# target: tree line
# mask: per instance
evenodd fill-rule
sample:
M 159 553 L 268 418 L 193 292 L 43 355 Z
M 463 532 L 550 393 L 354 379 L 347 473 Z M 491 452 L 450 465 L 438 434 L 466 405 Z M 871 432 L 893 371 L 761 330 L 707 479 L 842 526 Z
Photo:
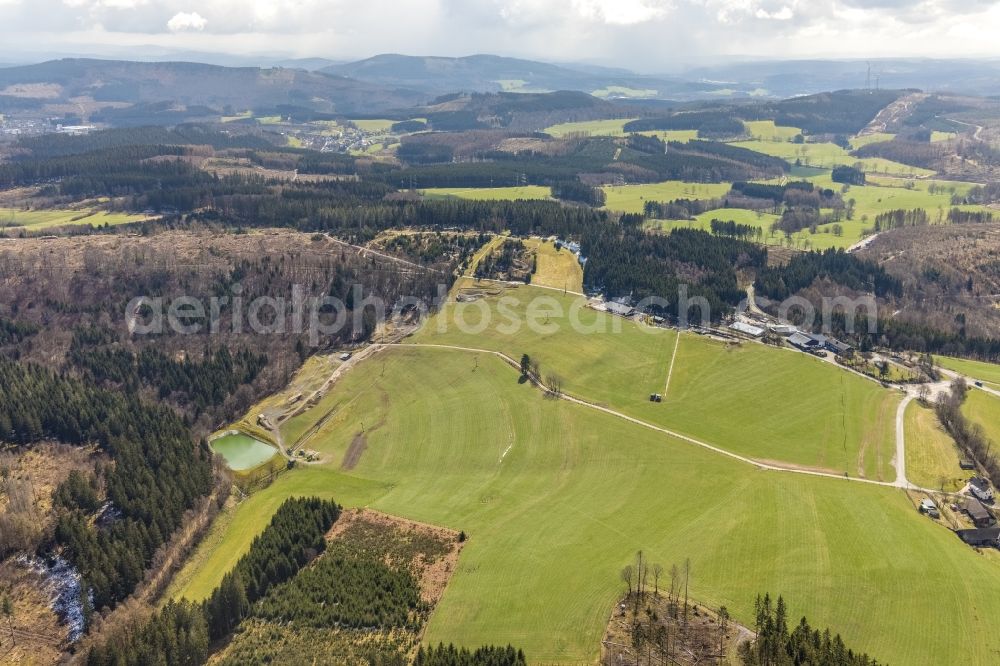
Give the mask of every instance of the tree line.
M 936 415 L 943 428 L 954 440 L 962 452 L 984 470 L 991 479 L 1000 479 L 1000 462 L 992 451 L 992 444 L 979 424 L 970 421 L 960 410 L 967 397 L 968 387 L 964 379 L 959 377 L 952 382 L 949 393 L 941 396 L 935 404 Z
M 787 606 L 780 595 L 775 603 L 766 593 L 763 598 L 758 595 L 755 604 L 755 639 L 740 645 L 739 656 L 742 666 L 878 666 L 879 662 L 865 653 L 856 652 L 846 646 L 839 634 L 832 637 L 829 628 L 822 631 L 811 627 L 804 616 L 794 628 L 789 627 Z
M 135 394 L 106 390 L 35 365 L 23 364 L 0 358 L 0 437 L 19 445 L 54 439 L 71 444 L 98 444 L 115 462 L 101 470 L 108 500 L 120 516 L 102 529 L 94 524 L 91 505 L 63 507 L 48 549 L 58 548 L 76 566 L 93 595 L 93 608 L 113 607 L 133 591 L 158 550 L 180 525 L 185 512 L 212 488 L 211 453 L 207 446 L 196 447 L 182 421 L 169 408 L 144 404 Z
M 266 528 L 252 543 L 249 550 L 206 601 L 199 604 L 185 600 L 171 601 L 161 610 L 145 620 L 134 623 L 109 638 L 106 642 L 91 649 L 86 658 L 87 666 L 143 666 L 147 664 L 203 664 L 210 655 L 210 644 L 226 636 L 250 613 L 250 605 L 266 594 L 271 587 L 293 578 L 303 566 L 321 553 L 325 545 L 325 535 L 339 516 L 340 510 L 335 503 L 315 498 L 287 499 L 279 508 Z
M 757 274 L 756 289 L 759 294 L 775 300 L 783 300 L 810 286 L 817 278 L 825 278 L 850 289 L 882 297 L 902 295 L 902 285 L 900 281 L 886 272 L 877 262 L 861 259 L 840 249 L 829 249 L 822 252 L 811 252 L 796 254 L 785 266 L 763 267 Z

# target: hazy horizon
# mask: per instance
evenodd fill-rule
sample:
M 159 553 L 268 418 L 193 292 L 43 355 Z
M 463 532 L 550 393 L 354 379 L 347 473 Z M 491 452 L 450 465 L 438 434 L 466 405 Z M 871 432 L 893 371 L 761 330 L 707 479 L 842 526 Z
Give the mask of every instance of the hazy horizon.
M 449 57 L 486 53 L 558 63 L 578 63 L 627 68 L 640 73 L 663 73 L 697 65 L 758 59 L 777 60 L 821 59 L 844 60 L 887 58 L 1000 58 L 994 35 L 1000 32 L 1000 4 L 981 0 L 839 0 L 819 6 L 800 0 L 495 0 L 470 3 L 447 0 L 372 1 L 364 3 L 310 0 L 193 1 L 147 0 L 0 0 L 0 62 L 20 63 L 54 57 L 75 56 L 149 60 L 185 52 L 234 60 L 316 58 L 349 61 L 384 53 Z

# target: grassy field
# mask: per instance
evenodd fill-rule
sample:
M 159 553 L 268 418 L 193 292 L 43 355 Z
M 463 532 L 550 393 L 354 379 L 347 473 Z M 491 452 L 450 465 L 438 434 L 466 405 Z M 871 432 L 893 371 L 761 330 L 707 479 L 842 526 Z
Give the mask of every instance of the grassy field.
M 270 486 L 254 493 L 237 505 L 223 512 L 193 556 L 174 580 L 163 598 L 184 598 L 199 601 L 207 597 L 221 581 L 222 576 L 233 568 L 240 557 L 248 550 L 253 538 L 263 530 L 278 507 L 287 497 L 316 496 L 343 502 L 342 498 L 350 498 L 352 506 L 364 506 L 389 488 L 384 484 L 341 474 L 332 469 L 303 465 L 289 473 L 282 474 Z
M 565 249 L 556 250 L 554 243 L 545 241 L 535 243 L 537 250 L 537 257 L 536 270 L 532 277 L 532 285 L 552 287 L 575 292 L 582 292 L 583 286 L 583 269 L 576 255 Z
M 0 208 L 0 230 L 7 229 L 8 232 L 15 232 L 20 228 L 34 231 L 63 226 L 80 226 L 89 224 L 95 226 L 102 226 L 106 225 L 114 226 L 131 222 L 142 221 L 147 216 L 134 214 L 116 213 L 87 209 L 70 210 L 64 209 L 54 209 L 26 210 L 11 208 Z
M 913 483 L 925 488 L 956 492 L 964 486 L 968 474 L 959 467 L 960 456 L 957 446 L 948 434 L 941 428 L 933 408 L 923 406 L 917 401 L 912 401 L 907 408 L 905 418 L 906 446 L 906 470 L 908 479 Z
M 354 124 L 358 129 L 366 132 L 379 133 L 388 133 L 392 125 L 399 121 L 388 119 L 352 119 L 350 122 Z
M 625 134 L 623 126 L 634 119 L 613 119 L 609 120 L 582 121 L 557 124 L 546 128 L 542 131 L 554 137 L 563 137 L 572 134 L 587 134 L 597 136 L 601 135 L 608 136 L 621 136 Z
M 886 133 L 874 133 L 861 136 L 852 137 L 849 141 L 853 149 L 857 150 L 867 145 L 889 141 L 895 138 L 896 134 Z
M 711 230 L 711 220 L 732 221 L 762 229 L 763 235 L 761 242 L 767 245 L 780 246 L 787 246 L 785 235 L 781 232 L 771 233 L 770 225 L 780 217 L 769 213 L 759 213 L 744 209 L 715 209 L 698 215 L 692 220 L 647 220 L 646 227 L 667 232 L 679 228 L 689 228 Z M 818 250 L 849 247 L 859 241 L 871 226 L 856 219 L 852 221 L 843 220 L 839 224 L 843 232 L 839 236 L 833 233 L 834 224 L 819 225 L 815 235 L 807 229 L 791 234 L 793 246 L 802 249 Z
M 333 462 L 326 466 L 294 470 L 246 501 L 216 525 L 171 592 L 202 598 L 236 562 L 284 496 L 311 494 L 330 497 L 348 506 L 369 506 L 392 514 L 465 531 L 470 536 L 455 574 L 427 628 L 425 642 L 516 644 L 532 662 L 594 664 L 608 615 L 622 589 L 617 572 L 642 548 L 650 561 L 666 565 L 692 558 L 691 596 L 709 607 L 724 605 L 742 622 L 752 622 L 753 595 L 765 591 L 786 596 L 793 616 L 807 615 L 812 623 L 842 633 L 851 645 L 890 663 L 987 664 L 1000 647 L 1000 569 L 915 511 L 903 493 L 892 489 L 790 474 L 765 472 L 581 406 L 545 398 L 496 358 L 448 351 L 395 348 L 365 363 L 385 368 L 378 373 L 351 371 L 333 393 L 357 398 L 344 421 L 325 427 L 316 443 Z M 355 470 L 347 474 L 337 469 L 364 421 L 367 446 Z
M 586 300 L 528 287 L 507 291 L 508 302 L 497 296 L 475 303 L 452 303 L 410 340 L 419 343 L 454 345 L 501 351 L 518 360 L 524 352 L 539 360 L 543 377 L 552 371 L 562 378 L 565 391 L 744 455 L 883 480 L 894 480 L 895 472 L 891 465 L 896 394 L 807 355 L 750 344 L 735 349 L 691 334 L 682 337 L 669 391 L 662 404 L 649 403 L 649 394 L 663 391 L 676 331 L 648 327 L 583 307 Z M 507 326 L 514 317 L 524 323 L 513 334 Z M 489 325 L 484 327 L 483 307 L 489 307 Z M 727 413 L 725 420 L 712 415 Z M 537 325 L 527 325 L 531 316 Z
M 1000 397 L 974 389 L 969 392 L 966 402 L 963 406 L 963 411 L 968 418 L 982 427 L 987 437 L 993 442 L 994 446 L 1000 446 Z
M 1000 364 L 991 363 L 941 356 L 935 358 L 936 362 L 942 367 L 962 374 L 975 380 L 983 381 L 998 387 L 1000 387 Z
M 664 202 L 682 198 L 693 199 L 712 199 L 725 196 L 732 187 L 729 183 L 708 184 L 700 183 L 689 183 L 678 181 L 667 181 L 659 183 L 603 187 L 606 197 L 605 209 L 631 213 L 642 213 L 646 201 Z
M 771 120 L 765 121 L 746 121 L 744 124 L 749 135 L 753 140 L 764 141 L 790 141 L 802 131 L 799 128 L 778 126 Z
M 798 144 L 790 142 L 766 140 L 736 141 L 732 144 L 784 159 L 794 164 L 799 159 L 803 165 L 826 168 L 830 168 L 840 165 L 854 165 L 860 163 L 866 172 L 917 177 L 933 175 L 932 171 L 902 164 L 879 158 L 870 158 L 860 159 L 851 155 L 841 147 L 832 143 L 808 143 Z
M 546 199 L 551 198 L 551 188 L 546 186 L 536 186 L 530 185 L 517 187 L 477 188 L 429 188 L 421 191 L 423 195 L 429 198 L 437 198 L 452 197 L 476 200 L 507 200 L 511 201 L 521 199 Z
M 931 135 L 931 142 L 939 142 L 946 141 L 954 139 L 958 136 L 957 133 L 949 132 L 933 131 Z
M 666 142 L 672 141 L 685 143 L 698 138 L 698 134 L 697 130 L 651 130 L 637 133 L 647 136 L 654 136 Z

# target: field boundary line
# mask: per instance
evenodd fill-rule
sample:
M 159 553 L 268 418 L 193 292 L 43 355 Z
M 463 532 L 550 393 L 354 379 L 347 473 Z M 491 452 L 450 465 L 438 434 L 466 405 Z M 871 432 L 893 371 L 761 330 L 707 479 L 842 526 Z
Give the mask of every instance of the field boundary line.
M 676 357 L 678 352 L 681 335 L 681 331 L 678 329 L 675 340 L 675 346 L 672 354 L 664 387 L 663 398 L 666 399 L 671 381 L 672 375 L 674 369 Z

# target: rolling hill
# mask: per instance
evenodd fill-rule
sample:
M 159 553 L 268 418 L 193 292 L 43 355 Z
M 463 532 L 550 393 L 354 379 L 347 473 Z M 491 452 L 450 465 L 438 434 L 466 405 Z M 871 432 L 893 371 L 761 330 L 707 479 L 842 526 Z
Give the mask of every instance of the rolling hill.
M 406 107 L 426 102 L 427 96 L 410 89 L 394 88 L 333 75 L 283 68 L 229 67 L 187 62 L 138 62 L 84 59 L 63 59 L 36 64 L 0 69 L 0 95 L 29 99 L 39 99 L 51 105 L 84 98 L 100 103 L 151 104 L 166 102 L 190 106 L 231 107 L 236 109 L 271 108 L 282 105 L 291 105 L 319 111 L 345 113 L 362 109 L 367 111 Z
M 705 96 L 721 86 L 705 82 L 693 83 L 670 77 L 646 77 L 624 70 L 606 68 L 563 66 L 535 61 L 481 54 L 458 58 L 409 56 L 396 54 L 382 54 L 363 60 L 324 68 L 319 71 L 386 86 L 407 86 L 435 93 L 462 92 L 539 92 L 565 90 L 586 92 L 607 98 L 656 98 L 683 99 Z

